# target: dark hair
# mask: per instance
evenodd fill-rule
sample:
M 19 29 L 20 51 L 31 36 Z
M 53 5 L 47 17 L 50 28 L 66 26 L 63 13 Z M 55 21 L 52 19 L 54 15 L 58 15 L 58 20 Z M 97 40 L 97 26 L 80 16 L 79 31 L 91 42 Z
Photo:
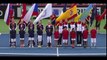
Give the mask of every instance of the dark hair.
M 72 32 L 74 29 L 73 27 Z
M 63 29 L 68 27 L 64 26 Z

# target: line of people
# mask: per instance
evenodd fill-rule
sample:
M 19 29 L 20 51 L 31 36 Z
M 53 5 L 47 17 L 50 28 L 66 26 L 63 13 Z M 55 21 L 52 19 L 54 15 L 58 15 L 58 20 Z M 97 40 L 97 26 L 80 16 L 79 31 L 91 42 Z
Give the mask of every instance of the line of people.
M 52 35 L 54 35 L 55 46 L 62 46 L 62 42 L 65 46 L 68 46 L 68 38 L 70 35 L 70 39 L 72 48 L 74 48 L 76 45 L 76 40 L 77 42 L 77 46 L 82 46 L 83 44 L 84 48 L 86 48 L 88 43 L 87 43 L 89 32 L 88 33 L 88 28 L 85 22 L 78 21 L 80 22 L 74 23 L 72 20 L 70 24 L 67 23 L 67 20 L 63 21 L 65 22 L 60 21 L 60 23 L 56 26 L 55 27 L 52 25 L 50 20 L 49 19 L 47 26 L 45 28 L 47 39 L 47 47 L 52 47 L 52 42 L 53 44 L 52 39 Z M 34 39 L 35 41 L 34 36 L 35 32 L 34 28 L 35 30 L 35 26 L 31 21 L 26 25 L 23 21 L 23 19 L 19 25 L 19 29 L 20 41 L 20 47 L 24 47 L 25 45 L 24 46 L 25 31 L 27 26 L 28 28 L 28 32 L 29 36 L 28 41 L 28 47 L 35 47 L 35 43 Z M 10 24 L 10 47 L 16 47 L 16 31 L 17 27 L 15 22 L 13 18 L 12 21 Z M 43 33 L 44 27 L 41 22 L 40 20 L 37 25 L 37 35 L 38 35 L 37 39 L 37 43 L 38 47 L 42 47 L 43 43 Z M 91 46 L 96 46 L 96 36 L 97 32 L 95 28 L 94 28 L 90 31 L 91 35 Z M 70 30 L 69 28 L 70 26 Z

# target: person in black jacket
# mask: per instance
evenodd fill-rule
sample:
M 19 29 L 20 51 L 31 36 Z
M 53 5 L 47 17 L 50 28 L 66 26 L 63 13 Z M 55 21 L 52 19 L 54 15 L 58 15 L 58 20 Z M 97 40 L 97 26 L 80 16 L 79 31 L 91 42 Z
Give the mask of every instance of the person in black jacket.
M 29 39 L 28 43 L 29 48 L 30 47 L 34 47 L 35 46 L 34 37 L 34 25 L 30 20 L 30 23 L 28 25 L 28 29 L 29 38 L 28 41 Z
M 19 23 L 19 28 L 20 40 L 20 47 L 24 47 L 24 42 L 25 30 L 26 25 L 25 24 L 22 19 L 20 25 Z
M 51 47 L 51 39 L 53 32 L 53 27 L 51 23 L 50 22 L 49 20 L 48 22 L 48 26 L 47 24 L 46 29 L 47 41 L 48 46 L 46 47 Z
M 43 34 L 43 30 L 44 28 L 42 24 L 41 25 L 41 21 L 39 21 L 37 27 L 37 31 L 38 39 L 37 44 L 38 42 L 38 47 L 41 47 L 43 44 L 42 36 Z
M 12 18 L 12 22 L 10 24 L 10 29 L 9 27 L 10 31 L 10 47 L 16 47 L 16 24 Z

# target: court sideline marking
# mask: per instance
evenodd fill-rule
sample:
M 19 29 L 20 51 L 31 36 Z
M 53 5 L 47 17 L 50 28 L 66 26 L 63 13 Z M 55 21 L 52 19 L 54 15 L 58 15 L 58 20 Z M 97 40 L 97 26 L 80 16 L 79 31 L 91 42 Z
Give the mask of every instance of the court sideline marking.
M 59 56 L 59 52 L 58 47 L 56 48 L 57 52 L 57 56 Z

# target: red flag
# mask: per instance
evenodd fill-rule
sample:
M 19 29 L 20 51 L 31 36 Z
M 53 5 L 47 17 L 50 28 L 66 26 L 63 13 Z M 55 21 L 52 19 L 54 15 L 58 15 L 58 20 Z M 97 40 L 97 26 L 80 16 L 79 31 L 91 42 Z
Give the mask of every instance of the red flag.
M 74 15 L 70 15 L 72 16 L 67 19 L 68 20 L 72 19 L 77 16 L 77 12 L 73 13 L 72 14 Z M 77 5 L 75 2 L 74 4 L 72 4 L 70 8 L 73 8 L 74 6 L 78 6 Z M 74 8 L 73 12 L 76 8 L 77 8 L 78 7 Z
M 34 16 L 38 16 L 39 15 L 38 8 L 38 4 L 36 4 L 32 15 Z
M 97 21 L 101 21 L 105 15 L 106 14 L 106 10 L 107 10 L 106 8 L 103 13 L 101 15 L 97 14 L 96 17 L 96 19 Z
M 106 13 L 106 9 L 107 10 L 106 8 L 100 17 L 100 20 L 102 20 Z
M 26 4 L 24 4 L 26 3 L 22 4 L 22 14 L 20 19 L 18 23 L 19 24 L 24 17 L 27 11 L 26 10 Z
M 12 6 L 12 4 L 8 4 L 7 8 L 5 13 L 4 20 L 5 21 L 7 25 L 9 25 L 13 17 L 13 11 L 14 13 Z

